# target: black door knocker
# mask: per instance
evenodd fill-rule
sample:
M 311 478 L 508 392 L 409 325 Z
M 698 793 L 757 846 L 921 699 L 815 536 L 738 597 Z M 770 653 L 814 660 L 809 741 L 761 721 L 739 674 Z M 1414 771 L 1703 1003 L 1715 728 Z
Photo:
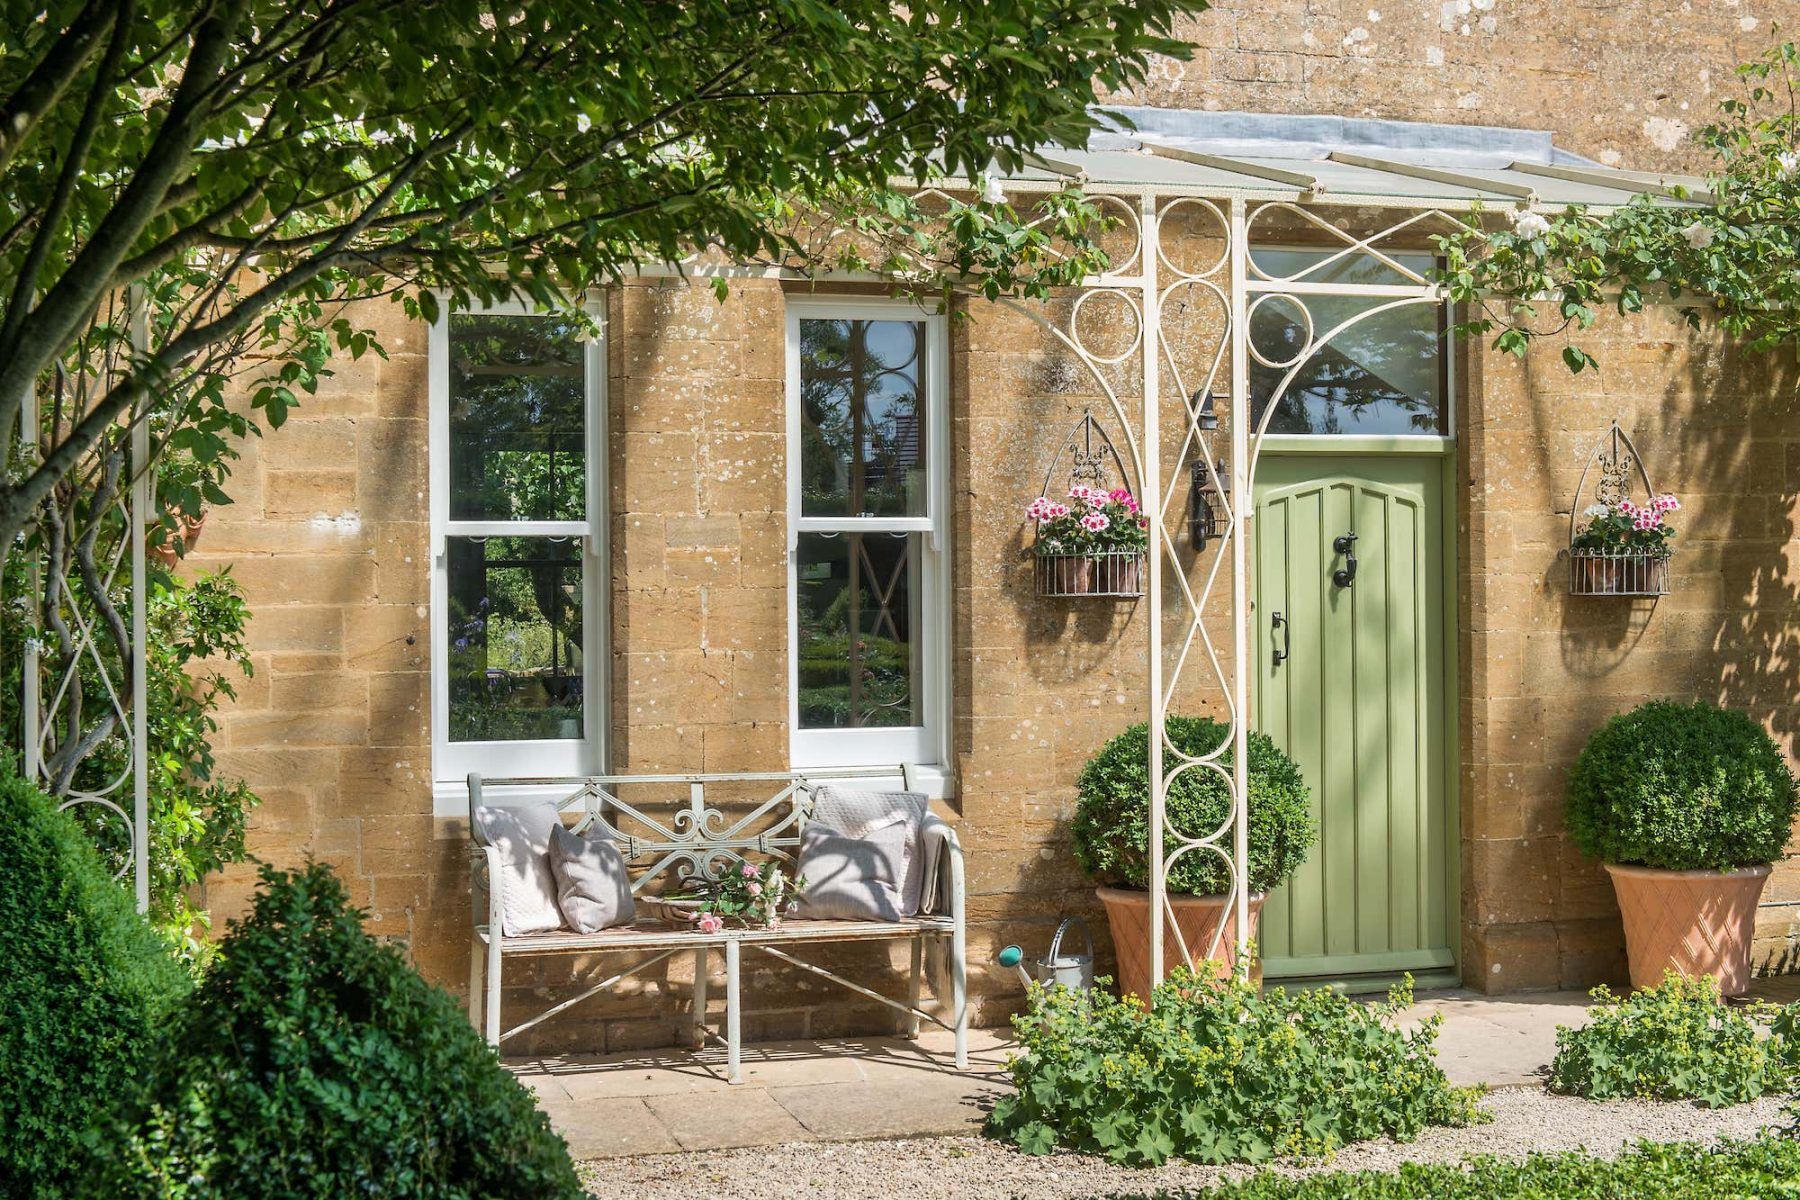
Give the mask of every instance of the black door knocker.
M 1358 537 L 1354 531 L 1338 536 L 1334 539 L 1333 548 L 1336 553 L 1345 556 L 1345 565 L 1333 572 L 1332 578 L 1335 585 L 1341 588 L 1350 588 L 1353 584 L 1357 573 L 1358 561 L 1354 553 L 1354 545 Z

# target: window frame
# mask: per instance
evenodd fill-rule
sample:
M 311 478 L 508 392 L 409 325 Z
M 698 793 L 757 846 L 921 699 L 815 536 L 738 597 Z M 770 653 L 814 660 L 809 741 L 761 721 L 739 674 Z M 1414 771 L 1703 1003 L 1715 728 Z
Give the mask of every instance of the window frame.
M 1403 433 L 1387 434 L 1302 434 L 1269 432 L 1263 441 L 1266 450 L 1338 447 L 1345 452 L 1376 446 L 1433 452 L 1445 451 L 1455 446 L 1460 416 L 1456 383 L 1456 338 L 1450 333 L 1455 322 L 1450 300 L 1440 296 L 1435 306 L 1443 349 L 1440 364 L 1440 385 L 1444 398 L 1444 434 Z M 1303 301 L 1307 296 L 1343 299 L 1366 298 L 1377 302 L 1402 298 L 1398 293 L 1373 293 L 1358 290 L 1359 285 L 1346 284 L 1335 287 L 1327 282 L 1307 281 L 1308 291 L 1298 294 Z M 1253 249 L 1284 253 L 1320 254 L 1326 258 L 1344 249 L 1340 246 L 1323 246 L 1284 242 L 1258 243 Z M 1442 265 L 1442 256 L 1427 248 L 1383 247 L 1383 252 L 1397 257 L 1418 256 L 1429 258 L 1433 267 Z M 1279 280 L 1259 280 L 1251 298 L 1282 293 Z
M 450 518 L 450 376 L 451 320 L 455 315 L 551 316 L 525 299 L 451 310 L 449 296 L 439 294 L 439 317 L 429 327 L 428 356 L 430 684 L 433 783 L 438 815 L 467 814 L 466 775 L 473 772 L 496 777 L 552 779 L 605 773 L 609 756 L 610 686 L 610 538 L 608 471 L 607 325 L 603 297 L 593 293 L 584 298 L 582 310 L 597 323 L 597 335 L 582 340 L 586 467 L 583 521 L 529 521 L 457 520 Z M 471 536 L 571 537 L 580 540 L 584 637 L 582 663 L 585 706 L 583 736 L 576 739 L 453 741 L 449 737 L 448 600 L 448 539 Z
M 788 296 L 785 309 L 788 559 L 786 566 L 788 715 L 791 769 L 912 765 L 922 768 L 918 777 L 936 794 L 946 793 L 950 761 L 949 734 L 952 635 L 949 479 L 950 419 L 947 317 L 908 300 L 860 297 Z M 800 327 L 803 320 L 898 320 L 922 322 L 925 327 L 923 371 L 926 467 L 925 515 L 913 517 L 802 516 L 800 457 L 802 452 Z M 899 727 L 805 730 L 799 722 L 798 549 L 802 533 L 918 533 L 918 695 L 923 724 Z

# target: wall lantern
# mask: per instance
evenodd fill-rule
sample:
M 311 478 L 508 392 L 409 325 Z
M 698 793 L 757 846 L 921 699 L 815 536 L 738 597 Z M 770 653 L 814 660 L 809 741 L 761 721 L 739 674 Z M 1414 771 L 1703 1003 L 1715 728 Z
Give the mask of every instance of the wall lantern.
M 1209 541 L 1223 537 L 1227 520 L 1226 510 L 1229 499 L 1229 478 L 1224 460 L 1218 459 L 1212 472 L 1208 471 L 1204 457 L 1197 456 L 1191 465 L 1190 498 L 1190 539 L 1195 551 L 1203 550 Z M 1219 427 L 1217 402 L 1224 398 L 1221 393 L 1196 391 L 1188 398 L 1197 429 L 1203 433 L 1216 431 Z M 1214 488 L 1213 477 L 1216 473 L 1219 488 Z
M 1198 458 L 1191 464 L 1190 510 L 1189 523 L 1191 544 L 1196 551 L 1203 550 L 1209 542 L 1222 537 L 1227 527 L 1227 507 L 1230 496 L 1230 482 L 1225 459 L 1218 459 L 1210 473 L 1204 460 Z M 1214 474 L 1219 481 L 1216 490 L 1213 481 Z

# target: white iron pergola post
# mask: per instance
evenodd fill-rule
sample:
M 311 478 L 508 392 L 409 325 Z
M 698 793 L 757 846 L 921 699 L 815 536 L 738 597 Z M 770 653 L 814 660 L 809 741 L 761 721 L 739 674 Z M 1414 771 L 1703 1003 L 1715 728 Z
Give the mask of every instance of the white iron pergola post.
M 1167 799 L 1163 738 L 1166 721 L 1161 607 L 1164 515 L 1161 499 L 1161 419 L 1159 386 L 1161 337 L 1157 275 L 1159 217 L 1156 196 L 1147 192 L 1140 200 L 1140 260 L 1142 372 L 1140 493 L 1144 510 L 1152 515 L 1145 591 L 1149 601 L 1147 627 L 1147 680 L 1148 774 L 1152 784 L 1149 808 L 1149 887 L 1150 978 L 1154 983 L 1163 977 L 1162 947 L 1165 935 L 1166 861 L 1162 851 Z
M 20 731 L 24 777 L 49 787 L 55 783 L 44 754 L 84 663 L 96 667 L 120 737 L 127 742 L 130 763 L 125 771 L 86 790 L 72 783 L 56 797 L 63 810 L 95 805 L 124 828 L 129 855 L 117 878 L 129 872 L 137 910 L 148 913 L 150 896 L 148 791 L 147 610 L 148 575 L 145 540 L 152 520 L 154 482 L 148 425 L 139 409 L 131 410 L 125 467 L 128 483 L 117 501 L 122 543 L 102 564 L 101 585 L 109 588 L 124 570 L 129 581 L 128 645 L 117 666 L 129 674 L 129 688 L 123 697 L 100 650 L 101 629 L 81 611 L 81 591 L 86 585 L 72 565 L 63 563 L 59 580 L 45 579 L 43 555 L 35 554 L 26 575 L 35 611 L 46 602 L 46 588 L 56 589 L 47 602 L 67 606 L 67 633 L 74 645 L 60 647 L 70 665 L 63 677 L 44 680 L 43 629 L 35 623 L 24 647 Z M 25 396 L 18 433 L 27 460 L 35 459 L 42 435 L 41 415 L 34 393 Z M 130 298 L 130 346 L 136 359 L 149 343 L 149 312 L 136 292 Z

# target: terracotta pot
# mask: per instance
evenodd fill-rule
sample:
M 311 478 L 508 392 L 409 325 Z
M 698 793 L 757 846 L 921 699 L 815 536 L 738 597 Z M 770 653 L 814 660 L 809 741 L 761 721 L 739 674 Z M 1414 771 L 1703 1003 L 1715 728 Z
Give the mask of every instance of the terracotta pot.
M 1096 892 L 1106 910 L 1117 959 L 1116 987 L 1121 995 L 1147 996 L 1151 990 L 1149 978 L 1149 891 L 1101 886 Z M 1168 899 L 1180 931 L 1179 943 L 1175 930 L 1165 924 L 1163 957 L 1166 970 L 1185 963 L 1182 942 L 1196 961 L 1207 952 L 1222 923 L 1225 927 L 1218 956 L 1228 970 L 1235 962 L 1235 922 L 1226 907 L 1226 897 L 1170 893 Z M 1249 899 L 1249 937 L 1254 939 L 1258 918 L 1267 894 L 1254 892 Z
M 1750 983 L 1749 960 L 1759 899 L 1772 869 L 1767 865 L 1730 871 L 1679 871 L 1606 864 L 1623 917 L 1632 983 L 1639 989 L 1659 984 L 1669 968 L 1691 977 L 1707 973 L 1717 977 L 1725 996 L 1741 995 Z
M 146 547 L 149 557 L 172 569 L 179 563 L 181 556 L 175 543 L 180 542 L 183 551 L 191 553 L 203 529 L 207 515 L 203 512 L 195 519 L 184 515 L 178 519 L 179 529 L 173 532 L 165 530 L 162 543 Z
M 1122 593 L 1132 594 L 1142 592 L 1143 559 L 1136 557 L 1116 561 L 1116 576 L 1112 590 Z

